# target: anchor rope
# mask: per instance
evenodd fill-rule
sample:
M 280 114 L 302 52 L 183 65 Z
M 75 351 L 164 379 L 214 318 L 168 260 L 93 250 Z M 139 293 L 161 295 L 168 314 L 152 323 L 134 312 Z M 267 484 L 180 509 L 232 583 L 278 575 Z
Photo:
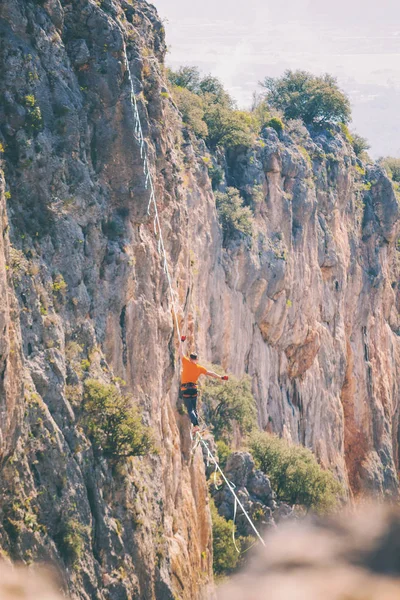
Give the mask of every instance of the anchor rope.
M 145 180 L 145 188 L 150 190 L 149 200 L 146 214 L 150 215 L 151 208 L 153 205 L 154 211 L 153 229 L 158 242 L 157 248 L 163 264 L 163 269 L 166 275 L 168 284 L 177 332 L 180 340 L 181 336 L 176 307 L 176 293 L 173 288 L 172 281 L 165 246 L 161 225 L 157 203 L 155 187 L 151 173 L 149 160 L 139 112 L 128 60 L 127 56 L 125 51 L 126 67 L 130 88 L 131 103 L 133 107 L 135 127 L 134 128 L 135 137 L 139 144 L 140 148 L 140 156 L 143 162 L 143 172 Z
M 202 437 L 198 431 L 196 435 L 200 442 L 207 451 L 207 456 L 214 464 L 216 469 L 219 472 L 228 488 L 234 497 L 235 503 L 235 508 L 234 512 L 236 517 L 236 511 L 238 505 L 244 514 L 261 543 L 265 546 L 265 542 L 264 541 L 244 507 L 237 495 L 234 489 L 234 484 L 227 479 L 219 465 L 217 460 L 212 453 L 209 448 L 205 441 Z M 237 549 L 234 537 L 235 548 Z
M 148 155 L 135 93 L 126 51 L 124 51 L 126 66 L 130 87 L 131 103 L 133 107 L 135 127 L 134 128 L 135 137 L 139 144 L 140 148 L 140 156 L 143 162 L 143 172 L 145 180 L 145 188 L 150 190 L 149 200 L 147 210 L 149 216 L 152 205 L 154 209 L 154 216 L 153 227 L 155 235 L 158 239 L 158 251 L 163 263 L 163 269 L 166 275 L 167 279 L 179 342 L 181 345 L 181 334 L 176 309 L 176 294 L 173 288 L 161 225 L 157 203 L 155 187 L 149 164 Z M 197 432 L 195 440 L 195 444 L 192 453 L 196 450 L 198 445 L 202 444 L 207 452 L 207 459 L 212 461 L 215 466 L 215 472 L 218 471 L 234 497 L 235 502 L 234 509 L 234 519 L 236 518 L 237 506 L 240 507 L 251 526 L 261 543 L 265 546 L 265 543 L 247 512 L 237 496 L 232 483 L 227 479 L 220 467 L 217 460 L 213 455 L 201 435 Z M 237 551 L 240 552 L 236 543 L 233 528 L 233 542 Z

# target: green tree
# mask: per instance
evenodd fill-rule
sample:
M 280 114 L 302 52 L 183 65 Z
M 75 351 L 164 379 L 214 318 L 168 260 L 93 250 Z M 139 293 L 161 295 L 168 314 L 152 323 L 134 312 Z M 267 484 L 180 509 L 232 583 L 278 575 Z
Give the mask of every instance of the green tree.
M 378 162 L 386 171 L 389 177 L 395 182 L 400 182 L 400 158 L 390 157 L 392 156 L 386 156 L 388 157 L 383 157 L 378 160 Z
M 253 227 L 253 216 L 250 208 L 243 206 L 243 201 L 237 189 L 233 187 L 228 187 L 225 192 L 218 192 L 215 194 L 218 217 L 222 226 L 223 234 L 223 243 L 226 246 L 230 240 L 241 235 L 249 237 L 252 235 Z
M 264 96 L 259 95 L 258 93 L 253 93 L 253 100 L 251 108 L 251 112 L 257 120 L 260 130 L 270 121 L 272 117 L 271 108 L 266 101 Z
M 85 429 L 95 446 L 103 452 L 105 456 L 116 458 L 123 458 L 136 455 L 144 455 L 155 452 L 154 440 L 151 429 L 143 425 L 141 415 L 129 396 L 122 395 L 116 386 L 104 384 L 94 379 L 87 379 L 84 384 L 82 421 Z
M 368 141 L 364 138 L 356 134 L 351 133 L 349 129 L 345 123 L 339 123 L 340 127 L 345 138 L 351 144 L 356 155 L 360 157 L 362 156 L 364 152 L 370 148 Z
M 223 86 L 219 79 L 210 75 L 202 77 L 198 68 L 194 67 L 182 66 L 176 72 L 168 68 L 167 73 L 168 79 L 173 86 L 185 88 L 196 94 L 207 98 L 207 103 L 217 103 L 228 107 L 233 106 L 234 102 Z
M 250 448 L 257 465 L 270 478 L 271 484 L 277 495 L 278 499 L 291 504 L 299 504 L 319 512 L 325 512 L 333 508 L 337 505 L 339 498 L 343 493 L 343 488 L 330 471 L 322 469 L 312 452 L 308 449 L 302 446 L 291 444 L 275 435 L 259 432 L 252 435 L 250 442 Z
M 295 71 L 288 70 L 282 77 L 275 78 L 267 77 L 261 85 L 267 90 L 266 99 L 269 105 L 283 112 L 285 119 L 300 119 L 307 125 L 315 124 L 346 123 L 351 119 L 351 110 L 348 98 L 338 87 L 336 78 L 328 74 L 321 76 L 314 76 L 310 73 L 301 70 Z
M 196 135 L 202 138 L 206 138 L 208 135 L 208 130 L 207 125 L 204 120 L 204 105 L 202 99 L 198 95 L 183 87 L 174 86 L 172 90 L 173 97 L 181 113 L 183 122 L 192 129 Z
M 224 178 L 224 171 L 222 167 L 220 165 L 211 163 L 208 167 L 208 173 L 211 180 L 212 188 L 214 191 L 218 189 Z
M 355 154 L 360 157 L 370 148 L 370 146 L 367 140 L 363 137 L 357 134 L 352 134 L 352 144 Z
M 248 434 L 253 430 L 257 423 L 256 416 L 256 407 L 255 400 L 251 391 L 251 378 L 247 375 L 239 379 L 231 375 L 229 380 L 223 383 L 219 380 L 212 379 L 208 379 L 202 388 L 202 401 L 207 417 L 208 422 L 212 424 L 214 436 L 218 440 L 229 442 L 229 437 L 235 423 L 243 434 Z M 221 445 L 220 449 L 226 454 L 226 449 Z M 219 368 L 217 366 L 213 366 L 214 370 Z
M 168 79 L 172 85 L 178 87 L 185 88 L 194 93 L 199 93 L 200 89 L 200 82 L 201 78 L 199 70 L 197 67 L 182 66 L 176 71 L 169 69 L 167 71 L 167 75 Z
M 85 540 L 89 535 L 89 528 L 85 526 L 75 519 L 71 518 L 61 524 L 60 531 L 56 534 L 55 539 L 58 548 L 66 563 L 74 566 L 82 556 L 85 545 Z
M 205 102 L 204 119 L 208 128 L 208 135 L 206 139 L 207 144 L 212 150 L 218 146 L 222 146 L 228 149 L 239 146 L 251 147 L 255 140 L 255 135 L 258 131 L 258 126 L 257 121 L 253 115 L 245 111 L 233 110 L 226 106 L 216 103 L 209 103 Z
M 209 103 L 219 104 L 228 108 L 234 108 L 235 103 L 229 94 L 224 88 L 222 83 L 219 80 L 219 79 L 210 75 L 207 75 L 200 81 L 199 86 L 199 91 L 203 96 L 206 100 L 208 104 Z
M 235 103 L 218 79 L 210 75 L 202 78 L 196 67 L 182 67 L 175 72 L 170 70 L 168 74 L 169 79 L 173 86 L 172 92 L 175 100 L 182 114 L 184 122 L 191 127 L 196 134 L 205 139 L 208 146 L 213 149 L 221 145 L 227 149 L 239 146 L 252 146 L 260 127 L 257 116 L 249 112 L 236 110 Z

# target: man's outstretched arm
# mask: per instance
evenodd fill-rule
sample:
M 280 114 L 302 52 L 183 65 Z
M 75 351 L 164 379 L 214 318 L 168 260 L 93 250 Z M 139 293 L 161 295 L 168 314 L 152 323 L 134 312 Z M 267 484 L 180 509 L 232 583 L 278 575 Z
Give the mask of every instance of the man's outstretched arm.
M 204 374 L 210 377 L 222 380 L 228 380 L 228 376 L 226 375 L 222 376 L 217 374 L 217 373 L 210 371 L 208 371 Z

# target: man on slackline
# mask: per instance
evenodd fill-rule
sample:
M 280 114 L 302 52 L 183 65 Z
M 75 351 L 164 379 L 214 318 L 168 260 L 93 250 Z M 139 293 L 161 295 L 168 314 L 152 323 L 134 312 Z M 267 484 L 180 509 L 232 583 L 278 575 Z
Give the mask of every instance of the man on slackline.
M 198 392 L 197 385 L 198 378 L 203 374 L 210 377 L 222 380 L 229 380 L 227 375 L 221 376 L 213 372 L 198 364 L 198 357 L 197 353 L 191 353 L 188 358 L 183 354 L 182 344 L 179 345 L 179 350 L 182 362 L 181 387 L 181 394 L 184 400 L 193 429 L 194 434 L 199 431 L 199 426 L 197 412 L 197 396 Z M 181 342 L 186 341 L 186 336 L 181 336 Z

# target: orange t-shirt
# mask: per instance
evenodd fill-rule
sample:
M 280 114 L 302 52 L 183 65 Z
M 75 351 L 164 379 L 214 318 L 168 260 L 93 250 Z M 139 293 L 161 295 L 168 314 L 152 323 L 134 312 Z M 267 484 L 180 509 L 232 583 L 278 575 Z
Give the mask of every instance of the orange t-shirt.
M 183 356 L 182 359 L 182 366 L 181 383 L 196 383 L 200 375 L 207 373 L 207 369 L 204 367 L 196 364 L 190 361 L 187 357 Z

